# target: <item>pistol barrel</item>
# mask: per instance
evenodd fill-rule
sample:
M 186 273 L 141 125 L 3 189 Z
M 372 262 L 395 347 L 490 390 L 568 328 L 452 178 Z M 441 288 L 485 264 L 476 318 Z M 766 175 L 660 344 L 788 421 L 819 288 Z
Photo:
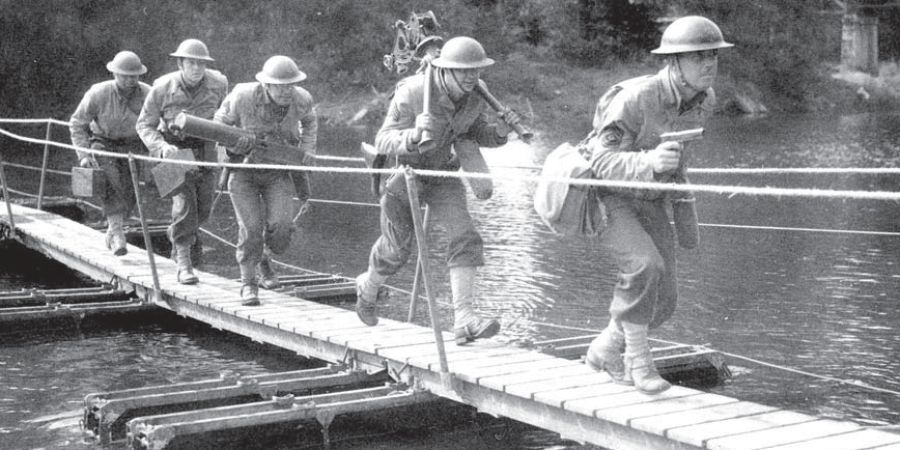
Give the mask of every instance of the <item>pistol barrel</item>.
M 688 142 L 702 139 L 704 131 L 704 128 L 698 128 L 686 130 L 662 133 L 660 136 L 661 141 L 666 142 L 672 141 L 677 142 Z

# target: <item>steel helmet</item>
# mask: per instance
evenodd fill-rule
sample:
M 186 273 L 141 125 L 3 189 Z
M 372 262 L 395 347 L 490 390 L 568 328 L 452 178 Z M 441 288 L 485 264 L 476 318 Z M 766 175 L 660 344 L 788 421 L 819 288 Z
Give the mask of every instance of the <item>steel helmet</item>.
M 440 68 L 455 69 L 484 68 L 494 64 L 494 60 L 487 57 L 485 51 L 480 43 L 469 37 L 456 37 L 447 41 L 442 48 L 441 52 L 441 56 L 432 61 L 433 65 Z
M 289 57 L 280 55 L 276 55 L 269 58 L 264 64 L 262 70 L 254 76 L 259 82 L 269 84 L 290 84 L 299 82 L 307 78 L 306 74 L 300 70 L 295 62 Z
M 416 57 L 421 57 L 424 53 L 425 49 L 432 45 L 436 46 L 440 48 L 444 43 L 442 36 L 432 35 L 422 39 L 416 46 L 414 53 Z
M 214 59 L 210 57 L 207 46 L 201 41 L 197 39 L 186 39 L 179 45 L 175 52 L 170 54 L 171 57 L 188 58 L 209 61 L 214 61 Z
M 134 76 L 142 75 L 147 72 L 147 67 L 142 64 L 137 54 L 130 51 L 121 51 L 115 55 L 112 61 L 108 62 L 106 65 L 107 70 L 115 74 Z
M 676 20 L 667 27 L 663 33 L 660 46 L 650 53 L 665 55 L 726 48 L 732 47 L 733 44 L 725 42 L 719 27 L 709 19 L 699 16 L 686 16 Z

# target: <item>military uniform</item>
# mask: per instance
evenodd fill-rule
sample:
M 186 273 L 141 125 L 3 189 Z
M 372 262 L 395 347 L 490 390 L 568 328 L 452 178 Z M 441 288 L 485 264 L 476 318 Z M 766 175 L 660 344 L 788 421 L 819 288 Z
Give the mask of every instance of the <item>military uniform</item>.
M 142 105 L 151 87 L 145 83 L 139 82 L 130 95 L 126 95 L 117 85 L 115 80 L 108 80 L 94 85 L 87 91 L 71 117 L 69 127 L 72 142 L 75 146 L 125 154 L 145 154 L 146 151 L 137 134 L 135 126 Z M 127 158 L 100 157 L 95 158 L 99 166 L 103 169 L 106 180 L 106 188 L 101 196 L 105 216 L 116 215 L 129 216 L 135 204 L 135 194 L 132 186 L 131 175 Z M 79 160 L 89 155 L 89 152 L 77 151 Z
M 224 75 L 216 70 L 206 69 L 204 77 L 197 86 L 190 88 L 185 85 L 180 71 L 169 73 L 157 79 L 148 95 L 136 125 L 139 136 L 154 157 L 162 157 L 164 149 L 171 145 L 192 150 L 196 161 L 217 162 L 215 143 L 179 136 L 171 132 L 168 126 L 179 113 L 183 112 L 206 119 L 211 119 L 227 93 L 228 81 Z M 208 219 L 214 194 L 216 178 L 213 167 L 200 167 L 187 173 L 184 184 L 173 197 L 172 210 L 172 223 L 167 231 L 174 247 L 194 247 L 191 252 L 196 254 L 199 227 Z
M 590 162 L 595 176 L 600 179 L 667 183 L 675 181 L 676 173 L 656 174 L 644 151 L 654 149 L 660 142 L 660 133 L 700 127 L 712 113 L 715 105 L 715 95 L 712 88 L 700 93 L 688 102 L 680 96 L 667 66 L 656 74 L 634 78 L 615 85 L 603 95 L 597 105 L 593 121 L 594 129 L 588 141 L 592 151 Z M 674 313 L 677 297 L 675 248 L 673 232 L 665 206 L 668 193 L 658 190 L 624 189 L 604 189 L 601 198 L 607 213 L 607 227 L 601 234 L 600 241 L 609 251 L 619 269 L 619 280 L 615 287 L 610 311 L 615 320 L 658 327 Z
M 291 172 L 279 170 L 234 169 L 228 184 L 239 226 L 239 234 L 236 256 L 241 269 L 242 282 L 252 283 L 257 264 L 262 260 L 265 246 L 276 254 L 282 254 L 289 246 L 293 227 L 291 222 L 296 212 L 292 199 L 295 194 L 294 179 L 306 186 L 307 178 L 305 172 Z M 300 151 L 313 156 L 316 152 L 317 132 L 318 124 L 313 99 L 308 91 L 294 85 L 290 105 L 280 106 L 271 99 L 260 82 L 238 84 L 226 98 L 214 116 L 215 121 L 249 130 L 266 140 L 298 146 Z M 240 162 L 244 157 L 229 153 L 230 162 Z

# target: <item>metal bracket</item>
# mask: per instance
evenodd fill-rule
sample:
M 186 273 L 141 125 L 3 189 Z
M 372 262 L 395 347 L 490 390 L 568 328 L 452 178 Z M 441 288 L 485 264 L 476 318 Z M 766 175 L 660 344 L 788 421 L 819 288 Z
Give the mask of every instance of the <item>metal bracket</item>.
M 388 375 L 398 383 L 405 383 L 402 377 L 404 372 L 406 372 L 410 366 L 408 362 L 404 363 L 399 370 L 394 369 L 390 364 L 390 361 L 384 359 L 383 364 Z M 409 373 L 407 378 L 411 379 L 413 378 L 411 373 Z
M 359 370 L 359 365 L 355 351 L 348 346 L 345 345 L 344 351 L 339 363 L 341 366 L 348 367 L 354 370 Z

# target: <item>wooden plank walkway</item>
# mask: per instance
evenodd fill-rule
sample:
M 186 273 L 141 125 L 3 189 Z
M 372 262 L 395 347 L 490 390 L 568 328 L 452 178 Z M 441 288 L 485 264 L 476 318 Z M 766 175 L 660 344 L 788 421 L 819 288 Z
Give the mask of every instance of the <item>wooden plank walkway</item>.
M 612 383 L 606 375 L 595 373 L 579 362 L 488 341 L 461 347 L 454 345 L 450 333 L 443 333 L 451 376 L 441 376 L 433 331 L 417 325 L 384 319 L 375 327 L 367 327 L 357 319 L 355 312 L 261 289 L 261 307 L 241 307 L 237 282 L 198 270 L 200 284 L 188 287 L 175 282 L 175 265 L 171 260 L 156 256 L 162 294 L 157 305 L 234 333 L 297 352 L 301 355 L 334 363 L 348 363 L 373 372 L 387 368 L 393 377 L 436 395 L 471 405 L 483 412 L 504 416 L 558 433 L 564 438 L 617 449 L 819 449 L 900 449 L 900 434 L 864 427 L 850 422 L 825 419 L 678 386 L 656 396 L 643 395 L 632 388 Z M 153 302 L 153 282 L 146 252 L 130 245 L 128 255 L 116 258 L 103 245 L 102 233 L 51 213 L 13 205 L 16 232 L 10 233 L 8 215 L 0 212 L 0 225 L 23 244 L 102 282 L 110 282 Z

